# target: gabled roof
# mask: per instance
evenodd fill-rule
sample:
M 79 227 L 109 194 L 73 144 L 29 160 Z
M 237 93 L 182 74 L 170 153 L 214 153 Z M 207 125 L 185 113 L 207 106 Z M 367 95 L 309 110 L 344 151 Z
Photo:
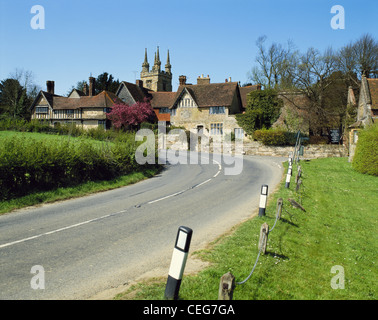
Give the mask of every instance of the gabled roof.
M 251 86 L 239 87 L 239 88 L 242 104 L 243 108 L 246 108 L 248 101 L 248 94 L 252 91 L 260 90 L 259 89 L 259 87 L 262 88 L 258 85 L 249 85 Z
M 186 90 L 193 98 L 198 106 L 199 107 L 224 106 L 231 106 L 234 97 L 238 87 L 238 82 L 228 82 L 226 83 L 218 83 L 199 85 L 181 85 L 178 89 L 176 95 L 175 100 L 171 108 L 173 108 L 178 102 L 181 97 L 184 90 Z
M 122 88 L 122 87 L 126 87 L 130 94 L 136 102 L 140 102 L 144 100 L 146 98 L 150 98 L 150 95 L 152 91 L 143 87 L 143 88 L 135 84 L 124 81 L 122 81 L 119 86 L 116 92 L 117 97 L 119 93 Z
M 86 96 L 86 94 L 82 91 L 74 88 L 73 90 L 72 88 L 72 90 L 68 96 L 68 98 L 69 96 L 70 98 L 74 91 L 75 92 L 81 97 L 82 96 Z
M 107 108 L 111 107 L 116 103 L 123 103 L 115 94 L 107 91 L 103 91 L 95 96 L 82 96 L 79 98 L 71 98 L 55 95 L 42 91 L 41 90 L 39 94 L 33 103 L 31 109 L 35 106 L 41 95 L 45 97 L 49 104 L 52 109 L 57 110 L 71 109 L 88 108 Z
M 122 103 L 120 99 L 113 93 L 107 91 L 103 91 L 95 96 L 83 96 L 78 99 L 74 99 L 65 97 L 54 97 L 53 102 L 54 104 L 53 109 L 68 109 L 91 108 L 108 108 L 113 106 L 113 104 L 118 102 Z
M 30 108 L 30 110 L 32 110 L 41 97 L 41 96 L 45 98 L 45 99 L 48 103 L 48 104 L 52 109 L 53 105 L 53 101 L 54 97 L 61 97 L 61 96 L 49 93 L 50 92 L 43 91 L 41 90 L 38 94 L 36 98 L 34 100 Z
M 378 79 L 374 79 L 368 78 L 367 81 L 369 89 L 370 99 L 369 98 L 371 105 L 371 109 L 378 110 Z

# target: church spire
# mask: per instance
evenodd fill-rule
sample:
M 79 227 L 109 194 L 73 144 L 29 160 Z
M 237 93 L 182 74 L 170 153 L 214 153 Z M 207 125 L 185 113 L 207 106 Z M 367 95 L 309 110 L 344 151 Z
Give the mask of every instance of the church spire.
M 165 72 L 167 73 L 171 73 L 171 69 L 170 58 L 169 51 L 168 49 L 167 58 L 167 62 L 165 66 Z
M 157 47 L 157 53 L 156 51 L 155 56 L 154 69 L 153 67 L 154 71 L 160 72 L 161 63 L 159 53 L 159 47 Z
M 144 61 L 142 65 L 142 72 L 149 72 L 149 65 L 147 57 L 147 47 L 145 50 L 145 56 Z

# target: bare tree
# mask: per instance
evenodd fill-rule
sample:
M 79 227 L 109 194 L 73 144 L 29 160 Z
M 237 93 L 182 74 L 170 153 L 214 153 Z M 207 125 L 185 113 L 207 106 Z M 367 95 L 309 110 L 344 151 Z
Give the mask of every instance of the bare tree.
M 314 134 L 320 134 L 320 130 L 326 125 L 330 117 L 334 116 L 334 113 L 331 106 L 326 103 L 327 90 L 334 84 L 336 79 L 332 75 L 336 70 L 336 60 L 334 52 L 331 48 L 326 49 L 324 53 L 322 53 L 318 50 L 310 47 L 305 54 L 300 55 L 296 61 L 287 69 L 291 77 L 293 84 L 296 89 L 308 98 L 309 103 L 301 108 L 306 109 L 306 113 L 310 128 Z
M 364 34 L 357 40 L 348 44 L 340 49 L 337 55 L 337 65 L 339 70 L 343 72 L 349 84 L 357 87 L 360 85 L 359 80 L 363 74 L 367 77 L 378 78 L 378 42 L 369 34 Z
M 287 86 L 292 83 L 288 79 L 289 75 L 287 71 L 288 66 L 292 63 L 293 58 L 296 53 L 294 50 L 294 46 L 292 42 L 288 41 L 286 48 L 280 44 L 273 43 L 266 49 L 265 44 L 267 38 L 266 36 L 262 36 L 257 39 L 256 44 L 258 51 L 256 58 L 257 66 L 254 66 L 250 72 L 249 79 L 256 83 L 260 83 L 267 89 L 279 88 L 281 86 Z

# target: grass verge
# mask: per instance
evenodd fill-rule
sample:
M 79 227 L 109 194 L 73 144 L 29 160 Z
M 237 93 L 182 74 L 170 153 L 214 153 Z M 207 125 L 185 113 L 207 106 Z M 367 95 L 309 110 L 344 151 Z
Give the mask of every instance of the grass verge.
M 152 177 L 161 171 L 161 168 L 151 167 L 151 168 L 121 176 L 112 180 L 94 181 L 87 182 L 73 187 L 58 188 L 50 191 L 38 192 L 14 199 L 0 202 L 0 214 L 2 214 L 18 209 L 30 206 L 75 198 L 99 192 L 110 190 L 133 184 L 146 179 Z
M 236 277 L 236 282 L 240 282 L 248 276 L 255 262 L 258 252 L 258 243 L 261 224 L 267 222 L 270 228 L 274 225 L 277 199 L 284 198 L 284 210 L 273 231 L 269 234 L 266 255 L 261 255 L 253 274 L 247 282 L 236 286 L 233 300 L 375 300 L 377 296 L 377 267 L 376 263 L 377 241 L 376 197 L 378 186 L 378 178 L 355 172 L 345 158 L 328 158 L 300 162 L 303 172 L 301 189 L 296 193 L 295 184 L 296 165 L 289 189 L 283 180 L 277 192 L 269 198 L 265 217 L 256 217 L 238 226 L 233 233 L 224 236 L 213 243 L 211 248 L 193 253 L 192 256 L 211 262 L 211 266 L 193 276 L 184 276 L 180 290 L 180 300 L 217 300 L 220 277 L 229 271 Z M 167 279 L 153 279 L 153 285 L 146 282 L 133 286 L 127 291 L 116 296 L 115 299 L 162 300 Z M 306 212 L 294 207 L 288 202 L 289 197 L 302 204 Z M 331 284 L 341 285 L 344 278 L 344 288 L 334 289 Z

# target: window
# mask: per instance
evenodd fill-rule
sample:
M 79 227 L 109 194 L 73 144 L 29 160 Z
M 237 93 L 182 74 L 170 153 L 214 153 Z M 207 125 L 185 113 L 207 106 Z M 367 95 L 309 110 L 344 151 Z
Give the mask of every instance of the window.
M 235 128 L 235 132 L 234 130 L 235 135 L 235 139 L 237 139 L 242 140 L 244 137 L 244 130 L 241 128 Z
M 74 114 L 74 110 L 72 109 L 67 109 L 66 112 L 67 115 L 73 115 Z
M 176 108 L 172 109 L 170 109 L 170 112 L 171 116 L 175 116 L 176 114 Z
M 225 107 L 223 106 L 217 106 L 215 107 L 210 107 L 209 113 L 212 114 L 225 114 Z
M 170 111 L 168 107 L 164 107 L 159 109 L 159 114 L 166 114 L 170 113 Z
M 112 110 L 112 108 L 106 107 L 103 109 L 104 114 L 105 113 L 110 113 Z
M 100 127 L 104 127 L 102 128 L 106 129 L 106 120 L 98 120 L 98 126 Z
M 211 123 L 210 132 L 211 135 L 223 135 L 223 123 Z
M 48 112 L 48 107 L 36 107 L 36 113 L 41 114 L 47 114 Z

